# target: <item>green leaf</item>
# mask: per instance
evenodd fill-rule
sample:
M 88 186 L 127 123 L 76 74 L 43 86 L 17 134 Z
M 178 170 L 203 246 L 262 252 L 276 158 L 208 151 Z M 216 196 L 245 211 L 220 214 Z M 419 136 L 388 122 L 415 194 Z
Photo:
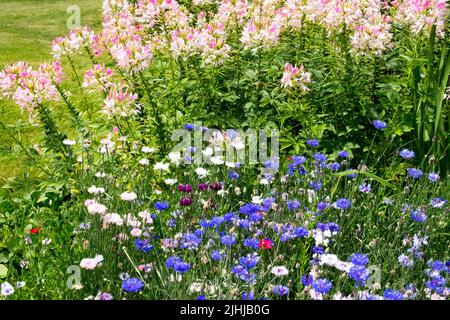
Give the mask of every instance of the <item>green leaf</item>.
M 340 177 L 345 176 L 349 174 L 353 174 L 354 173 L 364 175 L 380 183 L 381 184 L 394 190 L 397 190 L 396 186 L 381 178 L 377 176 L 376 175 L 366 171 L 354 170 L 348 170 L 346 171 L 332 174 L 335 176 Z
M 1 264 L 0 265 L 0 278 L 4 278 L 6 277 L 8 272 L 8 268 L 5 265 Z

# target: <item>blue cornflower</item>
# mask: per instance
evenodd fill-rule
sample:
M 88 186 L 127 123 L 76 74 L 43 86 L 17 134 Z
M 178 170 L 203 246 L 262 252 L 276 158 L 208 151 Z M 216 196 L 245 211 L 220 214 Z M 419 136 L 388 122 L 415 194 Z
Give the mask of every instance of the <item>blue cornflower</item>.
M 322 211 L 326 209 L 329 205 L 328 203 L 324 202 L 319 202 L 317 205 L 317 209 L 318 211 Z
M 233 222 L 237 217 L 236 213 L 232 212 L 229 212 L 224 215 L 224 220 L 229 223 Z
M 223 258 L 223 254 L 222 252 L 218 250 L 214 250 L 211 255 L 211 258 L 215 261 L 219 261 Z
M 349 277 L 354 280 L 356 281 L 356 285 L 357 287 L 366 285 L 365 284 L 365 283 L 369 276 L 369 272 L 368 271 L 364 266 L 359 265 L 355 265 L 350 268 Z
M 254 300 L 255 298 L 255 294 L 252 292 L 244 292 L 242 295 L 242 299 L 245 300 Z
M 415 155 L 414 151 L 406 149 L 401 149 L 403 150 L 399 151 L 399 155 L 403 158 L 406 159 L 410 159 L 414 157 Z
M 302 283 L 304 286 L 308 286 L 312 285 L 312 284 L 314 280 L 313 281 L 313 276 L 309 274 L 307 275 L 302 275 L 301 279 Z
M 289 200 L 287 203 L 287 207 L 289 211 L 291 211 L 299 208 L 300 206 L 300 202 L 296 200 Z
M 169 268 L 174 268 L 175 265 L 183 261 L 182 260 L 182 259 L 178 257 L 174 256 L 170 256 L 172 257 L 167 258 L 165 262 L 166 267 Z
M 387 300 L 402 300 L 404 299 L 402 294 L 398 291 L 397 291 L 390 289 L 386 289 L 384 293 L 384 298 Z
M 249 203 L 244 205 L 239 209 L 239 211 L 240 213 L 248 215 L 256 212 L 261 210 L 260 206 L 253 203 Z
M 363 183 L 359 186 L 359 191 L 363 193 L 370 193 L 371 191 L 371 184 Z
M 424 211 L 425 210 L 418 209 L 416 209 L 411 212 L 411 217 L 413 221 L 418 222 L 425 222 L 427 219 L 427 217 Z
M 324 154 L 320 153 L 316 153 L 313 155 L 314 159 L 318 162 L 321 162 L 322 163 L 327 161 L 327 156 Z
M 429 181 L 433 182 L 437 182 L 440 179 L 439 174 L 433 172 L 429 172 L 431 173 L 428 173 L 427 177 Z
M 332 288 L 332 283 L 329 281 L 325 279 L 318 279 L 314 281 L 313 280 L 312 286 L 315 291 L 320 293 L 323 294 L 327 294 Z
M 144 283 L 138 278 L 127 278 L 129 279 L 125 279 L 122 283 L 122 289 L 126 292 L 130 292 L 135 293 L 141 291 L 144 286 Z
M 318 147 L 320 144 L 318 140 L 316 139 L 310 139 L 306 141 L 306 144 L 312 147 Z
M 248 229 L 250 226 L 250 220 L 246 219 L 239 219 L 238 222 L 238 226 L 241 228 Z
M 351 201 L 345 198 L 339 198 L 334 204 L 336 208 L 343 210 L 349 209 L 351 205 Z
M 275 285 L 272 290 L 273 293 L 280 296 L 288 295 L 289 293 L 289 288 L 287 286 L 279 285 Z
M 345 159 L 349 157 L 349 153 L 346 151 L 343 150 L 338 152 L 338 156 Z
M 387 126 L 386 122 L 379 120 L 374 120 L 372 123 L 374 127 L 378 130 L 384 130 Z
M 407 256 L 408 255 L 403 254 L 398 257 L 398 262 L 399 262 L 401 266 L 409 268 L 409 267 L 413 266 L 414 262 L 414 261 Z
M 438 260 L 435 260 L 435 261 L 431 263 L 431 268 L 434 270 L 438 271 L 442 271 L 446 270 L 446 266 L 445 265 L 442 261 Z
M 305 228 L 307 227 L 302 226 L 300 227 L 296 227 L 294 228 L 294 232 L 295 236 L 299 237 L 300 238 L 309 236 L 309 231 Z
M 259 240 L 255 238 L 247 238 L 243 241 L 243 245 L 250 248 L 254 249 L 258 249 L 259 245 Z
M 446 203 L 449 201 L 442 197 L 436 197 L 438 198 L 433 198 L 430 202 L 430 206 L 432 206 L 434 208 L 443 208 Z
M 180 263 L 176 263 L 173 268 L 176 272 L 183 273 L 184 273 L 190 270 L 191 267 L 189 263 L 185 262 L 178 262 Z
M 236 237 L 233 235 L 225 235 L 221 237 L 221 243 L 226 246 L 231 246 L 236 244 Z
M 186 124 L 185 123 L 184 128 L 187 130 L 194 130 L 195 128 L 196 127 L 192 124 L 188 124 L 190 123 Z
M 421 178 L 423 174 L 421 170 L 416 168 L 409 168 L 407 169 L 408 173 L 408 176 L 416 180 Z
M 276 201 L 275 200 L 274 198 L 265 198 L 262 203 L 261 210 L 262 211 L 266 212 L 270 210 L 272 208 L 272 204 Z
M 315 181 L 310 181 L 309 184 L 309 188 L 314 189 L 316 191 L 320 190 L 322 187 L 322 182 L 319 180 Z
M 151 250 L 154 246 L 149 244 L 149 240 L 147 239 L 143 240 L 139 239 L 136 239 L 135 242 L 136 247 L 138 251 L 147 252 Z
M 347 178 L 352 179 L 356 178 L 357 174 L 358 173 L 351 173 L 347 175 Z M 352 170 L 354 169 L 349 169 Z
M 202 295 L 197 296 L 196 300 L 200 300 L 198 301 L 202 300 L 206 300 L 206 296 L 202 294 Z
M 302 156 L 293 156 L 292 161 L 293 164 L 297 166 L 304 164 L 306 161 L 307 160 L 306 157 Z
M 245 267 L 247 269 L 251 269 L 255 267 L 258 263 L 260 259 L 257 253 L 250 253 L 252 254 L 247 254 L 247 256 L 240 258 L 239 262 L 241 266 Z
M 333 171 L 337 171 L 340 170 L 341 166 L 340 163 L 336 162 L 332 163 L 330 166 L 329 164 L 329 169 Z
M 239 173 L 235 171 L 230 171 L 229 174 L 229 178 L 232 180 L 237 180 L 239 177 Z
M 170 227 L 175 227 L 176 225 L 176 221 L 173 219 L 171 219 L 167 221 L 167 226 Z
M 274 170 L 278 169 L 279 165 L 279 158 L 275 157 L 265 162 L 264 165 L 265 168 Z
M 350 255 L 350 262 L 354 264 L 354 265 L 365 266 L 369 261 L 369 259 L 367 255 L 365 254 L 357 253 Z
M 210 227 L 218 227 L 223 223 L 225 222 L 225 218 L 221 216 L 214 216 L 210 221 L 208 225 Z
M 313 253 L 318 254 L 322 254 L 326 251 L 325 250 L 323 247 L 319 246 L 314 246 L 313 249 Z
M 165 201 L 160 201 L 162 202 L 157 202 L 154 204 L 154 208 L 157 210 L 161 211 L 165 210 L 169 208 L 169 204 Z
M 197 248 L 201 242 L 201 239 L 196 235 L 191 233 L 187 233 L 183 235 L 183 236 L 180 240 L 180 248 L 182 249 L 186 249 L 191 250 Z

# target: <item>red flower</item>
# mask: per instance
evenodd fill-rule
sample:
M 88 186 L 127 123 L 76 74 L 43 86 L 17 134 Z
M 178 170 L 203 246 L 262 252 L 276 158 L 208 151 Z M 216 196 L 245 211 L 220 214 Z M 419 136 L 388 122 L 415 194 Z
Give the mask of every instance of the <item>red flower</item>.
M 290 161 L 292 161 L 293 157 L 292 156 L 288 156 L 287 159 Z
M 273 244 L 273 240 L 269 239 L 261 239 L 259 243 L 259 248 L 268 249 L 272 249 Z
M 34 228 L 30 229 L 29 233 L 33 235 L 34 235 L 38 234 L 42 227 L 40 225 L 38 228 Z

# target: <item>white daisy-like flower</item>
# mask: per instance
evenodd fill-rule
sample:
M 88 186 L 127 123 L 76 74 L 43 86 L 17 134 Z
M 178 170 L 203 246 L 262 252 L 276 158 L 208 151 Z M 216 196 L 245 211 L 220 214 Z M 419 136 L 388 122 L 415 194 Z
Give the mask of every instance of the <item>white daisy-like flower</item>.
M 270 272 L 276 276 L 284 276 L 289 274 L 289 273 L 288 269 L 284 266 L 274 266 Z
M 164 182 L 166 185 L 173 185 L 178 181 L 175 179 L 165 179 Z
M 150 148 L 150 147 L 145 146 L 141 148 L 141 151 L 144 153 L 152 153 L 156 150 L 154 148 Z
M 136 193 L 132 192 L 123 192 L 120 196 L 121 200 L 126 201 L 133 201 L 137 199 L 137 197 Z
M 170 164 L 169 163 L 157 162 L 154 166 L 154 170 L 157 171 L 168 171 L 169 169 Z
M 205 178 L 208 174 L 208 170 L 207 170 L 203 168 L 199 167 L 200 168 L 196 168 L 195 171 L 199 178 Z
M 65 139 L 64 141 L 63 139 L 63 144 L 65 145 L 72 146 L 76 144 L 76 141 L 67 139 Z

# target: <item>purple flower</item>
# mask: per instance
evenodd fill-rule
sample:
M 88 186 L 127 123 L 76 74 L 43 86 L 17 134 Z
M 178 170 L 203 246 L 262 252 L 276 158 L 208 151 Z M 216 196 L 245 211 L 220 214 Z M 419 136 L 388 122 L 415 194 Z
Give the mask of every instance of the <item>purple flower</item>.
M 205 295 L 201 295 L 197 296 L 196 300 L 203 301 L 201 300 L 206 300 L 206 299 Z
M 192 191 L 192 187 L 188 184 L 182 185 L 184 184 L 179 184 L 178 187 L 177 187 L 180 192 L 190 192 Z
M 386 122 L 379 120 L 374 120 L 372 123 L 374 127 L 378 130 L 384 130 L 387 126 Z
M 144 286 L 144 283 L 138 278 L 128 278 L 122 282 L 122 289 L 126 292 L 130 292 L 135 293 L 141 291 Z
M 197 189 L 201 191 L 203 191 L 207 190 L 208 186 L 206 183 L 200 183 L 197 185 Z
M 188 197 L 182 197 L 184 198 L 180 199 L 179 204 L 181 206 L 187 206 L 191 205 L 193 201 L 192 198 Z
M 414 157 L 415 155 L 414 151 L 406 149 L 401 149 L 403 150 L 399 151 L 399 155 L 403 158 L 406 159 L 410 159 Z
M 259 240 L 255 238 L 247 238 L 243 241 L 243 245 L 246 247 L 248 247 L 254 249 L 258 249 L 259 245 Z
M 399 262 L 401 266 L 410 268 L 414 263 L 415 262 L 406 255 L 403 254 L 398 257 L 398 262 Z
M 194 130 L 195 126 L 192 124 L 185 124 L 184 127 L 186 130 Z

